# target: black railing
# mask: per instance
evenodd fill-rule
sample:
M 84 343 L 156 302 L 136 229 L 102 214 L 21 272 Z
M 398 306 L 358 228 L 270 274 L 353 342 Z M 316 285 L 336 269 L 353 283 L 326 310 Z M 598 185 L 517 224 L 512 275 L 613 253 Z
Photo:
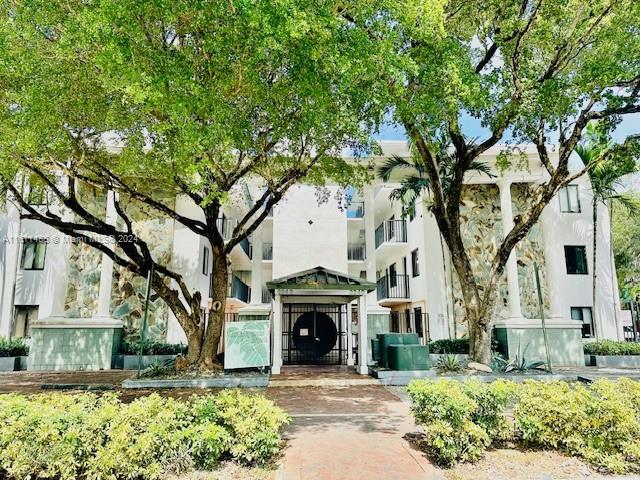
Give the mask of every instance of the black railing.
M 263 304 L 268 304 L 272 302 L 272 296 L 268 288 L 264 287 L 263 286 L 261 296 L 261 300 Z
M 377 280 L 377 300 L 388 299 L 409 299 L 409 276 L 397 274 L 398 275 L 386 275 Z
M 413 311 L 408 310 L 403 312 L 394 311 L 390 312 L 390 323 L 389 327 L 391 332 L 396 333 L 417 333 L 420 338 L 424 338 L 426 343 L 429 341 L 428 322 L 428 313 L 421 313 L 417 314 Z
M 407 236 L 406 221 L 402 219 L 398 220 L 387 220 L 377 227 L 375 233 L 375 244 L 377 248 L 384 243 L 407 243 Z
M 361 202 L 352 202 L 348 205 L 347 210 L 347 218 L 363 218 L 365 211 L 364 206 L 364 202 L 360 201 Z
M 244 302 L 249 302 L 250 288 L 235 275 L 232 274 L 230 278 L 230 283 L 228 291 L 228 297 L 235 298 Z
M 272 260 L 273 258 L 273 247 L 272 243 L 263 243 L 262 246 L 262 259 L 265 260 Z
M 356 261 L 365 260 L 365 245 L 363 244 L 353 243 L 355 244 L 348 244 L 348 260 Z

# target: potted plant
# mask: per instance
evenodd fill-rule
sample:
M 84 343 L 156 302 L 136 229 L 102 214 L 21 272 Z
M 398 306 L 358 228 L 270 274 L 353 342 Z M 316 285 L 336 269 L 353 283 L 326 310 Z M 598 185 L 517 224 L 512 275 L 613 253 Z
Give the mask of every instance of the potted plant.
M 21 365 L 24 357 L 28 356 L 29 347 L 22 338 L 11 339 L 7 339 L 0 337 L 0 371 L 16 371 L 21 369 Z

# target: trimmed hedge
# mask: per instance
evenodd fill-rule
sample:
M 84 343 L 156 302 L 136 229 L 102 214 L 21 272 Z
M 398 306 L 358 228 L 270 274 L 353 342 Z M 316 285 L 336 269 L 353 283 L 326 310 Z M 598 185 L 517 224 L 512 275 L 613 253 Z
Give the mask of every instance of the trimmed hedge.
M 429 343 L 429 353 L 436 354 L 469 354 L 469 342 L 468 338 L 463 338 L 461 339 L 443 339 L 434 341 Z
M 593 465 L 615 474 L 640 472 L 640 383 L 627 379 L 617 381 L 599 380 L 589 387 L 561 382 L 543 382 L 529 381 L 519 384 L 502 380 L 488 384 L 473 381 L 464 383 L 450 380 L 414 380 L 407 389 L 412 402 L 412 411 L 417 423 L 424 427 L 425 436 L 423 447 L 438 464 L 450 466 L 460 461 L 474 461 L 480 458 L 487 447 L 506 441 L 518 442 L 526 446 L 547 449 L 557 449 L 581 458 Z M 513 407 L 512 414 L 506 415 L 507 407 Z
M 137 399 L 129 404 L 121 403 L 115 395 L 98 396 L 91 394 L 70 395 L 50 394 L 27 397 L 15 394 L 0 396 L 0 478 L 16 479 L 31 478 L 57 478 L 61 479 L 96 478 L 159 479 L 171 473 L 179 474 L 192 469 L 211 469 L 222 459 L 230 459 L 246 465 L 267 463 L 279 452 L 281 441 L 280 430 L 289 420 L 286 413 L 262 396 L 243 394 L 236 390 L 228 390 L 214 396 L 192 397 L 185 401 L 163 398 L 155 394 Z
M 27 346 L 23 339 L 19 338 L 15 339 L 6 339 L 0 336 L 0 357 L 8 357 L 27 356 L 29 351 L 29 347 Z
M 602 340 L 603 341 L 595 342 L 585 343 L 583 349 L 585 354 L 594 355 L 640 355 L 640 343 L 622 341 Z
M 182 344 L 172 344 L 150 340 L 146 340 L 142 342 L 142 355 L 173 355 L 186 354 L 187 350 L 187 346 Z M 134 341 L 123 341 L 120 346 L 119 353 L 125 355 L 138 355 L 140 352 L 140 340 Z

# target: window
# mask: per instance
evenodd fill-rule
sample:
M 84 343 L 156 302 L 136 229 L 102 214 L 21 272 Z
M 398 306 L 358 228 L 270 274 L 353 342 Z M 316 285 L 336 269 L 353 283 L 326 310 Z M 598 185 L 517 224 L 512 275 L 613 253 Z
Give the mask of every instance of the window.
M 21 268 L 25 270 L 44 270 L 46 248 L 46 241 L 39 239 L 26 239 L 23 244 L 21 264 Z
M 204 275 L 208 275 L 209 273 L 209 251 L 207 247 L 204 247 L 203 251 L 203 255 L 202 274 Z
M 393 333 L 400 333 L 400 327 L 399 316 L 398 312 L 392 311 L 390 313 L 390 322 L 391 320 L 390 331 Z
M 33 306 L 17 305 L 14 310 L 14 321 L 12 334 L 12 338 L 16 338 L 31 337 L 31 332 L 32 324 L 38 317 L 38 306 Z
M 582 338 L 591 338 L 594 336 L 593 329 L 593 324 L 592 311 L 591 307 L 571 307 L 571 316 L 572 320 L 576 320 L 582 322 Z
M 569 185 L 559 190 L 560 208 L 561 212 L 570 213 L 577 213 L 581 212 L 581 208 L 579 198 L 578 185 Z
M 411 313 L 409 309 L 406 309 L 404 313 L 405 317 L 406 332 L 408 333 L 412 333 L 413 332 L 411 318 Z
M 420 274 L 419 270 L 418 249 L 416 249 L 411 252 L 412 277 L 416 277 Z
M 415 200 L 406 208 L 406 212 L 410 221 L 411 221 L 415 218 L 416 214 L 416 205 Z
M 415 325 L 416 333 L 420 336 L 418 337 L 423 338 L 424 336 L 423 320 L 422 315 L 422 308 L 420 307 L 415 307 L 414 309 Z
M 586 250 L 585 246 L 565 246 L 565 257 L 567 273 L 570 274 L 588 274 L 586 254 Z

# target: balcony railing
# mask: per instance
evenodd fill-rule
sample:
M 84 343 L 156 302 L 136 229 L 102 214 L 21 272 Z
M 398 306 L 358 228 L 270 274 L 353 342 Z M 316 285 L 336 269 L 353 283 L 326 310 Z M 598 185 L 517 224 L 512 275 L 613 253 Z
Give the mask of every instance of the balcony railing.
M 248 303 L 250 296 L 250 287 L 240 280 L 240 278 L 233 274 L 230 276 L 230 280 L 228 288 L 228 297 L 237 299 L 243 302 Z
M 273 260 L 273 247 L 272 243 L 263 243 L 262 246 L 262 259 L 265 260 Z
M 262 289 L 262 297 L 261 299 L 263 304 L 268 304 L 272 302 L 272 296 L 268 288 L 264 287 Z
M 364 206 L 364 202 L 360 201 L 358 202 L 352 202 L 348 205 L 347 210 L 347 218 L 363 218 L 365 213 Z
M 349 243 L 348 246 L 348 260 L 353 261 L 361 261 L 365 259 L 365 244 L 352 243 L 354 244 Z
M 429 342 L 428 333 L 428 313 L 415 313 L 415 311 L 407 310 L 408 311 L 400 312 L 394 311 L 390 312 L 390 331 L 394 333 L 417 333 L 420 338 L 425 338 L 425 342 Z
M 384 243 L 407 243 L 407 234 L 406 221 L 402 219 L 397 220 L 387 220 L 377 227 L 375 233 L 375 244 L 377 248 Z
M 377 280 L 377 300 L 390 299 L 409 299 L 409 276 L 407 275 L 395 274 L 397 275 L 386 275 Z

